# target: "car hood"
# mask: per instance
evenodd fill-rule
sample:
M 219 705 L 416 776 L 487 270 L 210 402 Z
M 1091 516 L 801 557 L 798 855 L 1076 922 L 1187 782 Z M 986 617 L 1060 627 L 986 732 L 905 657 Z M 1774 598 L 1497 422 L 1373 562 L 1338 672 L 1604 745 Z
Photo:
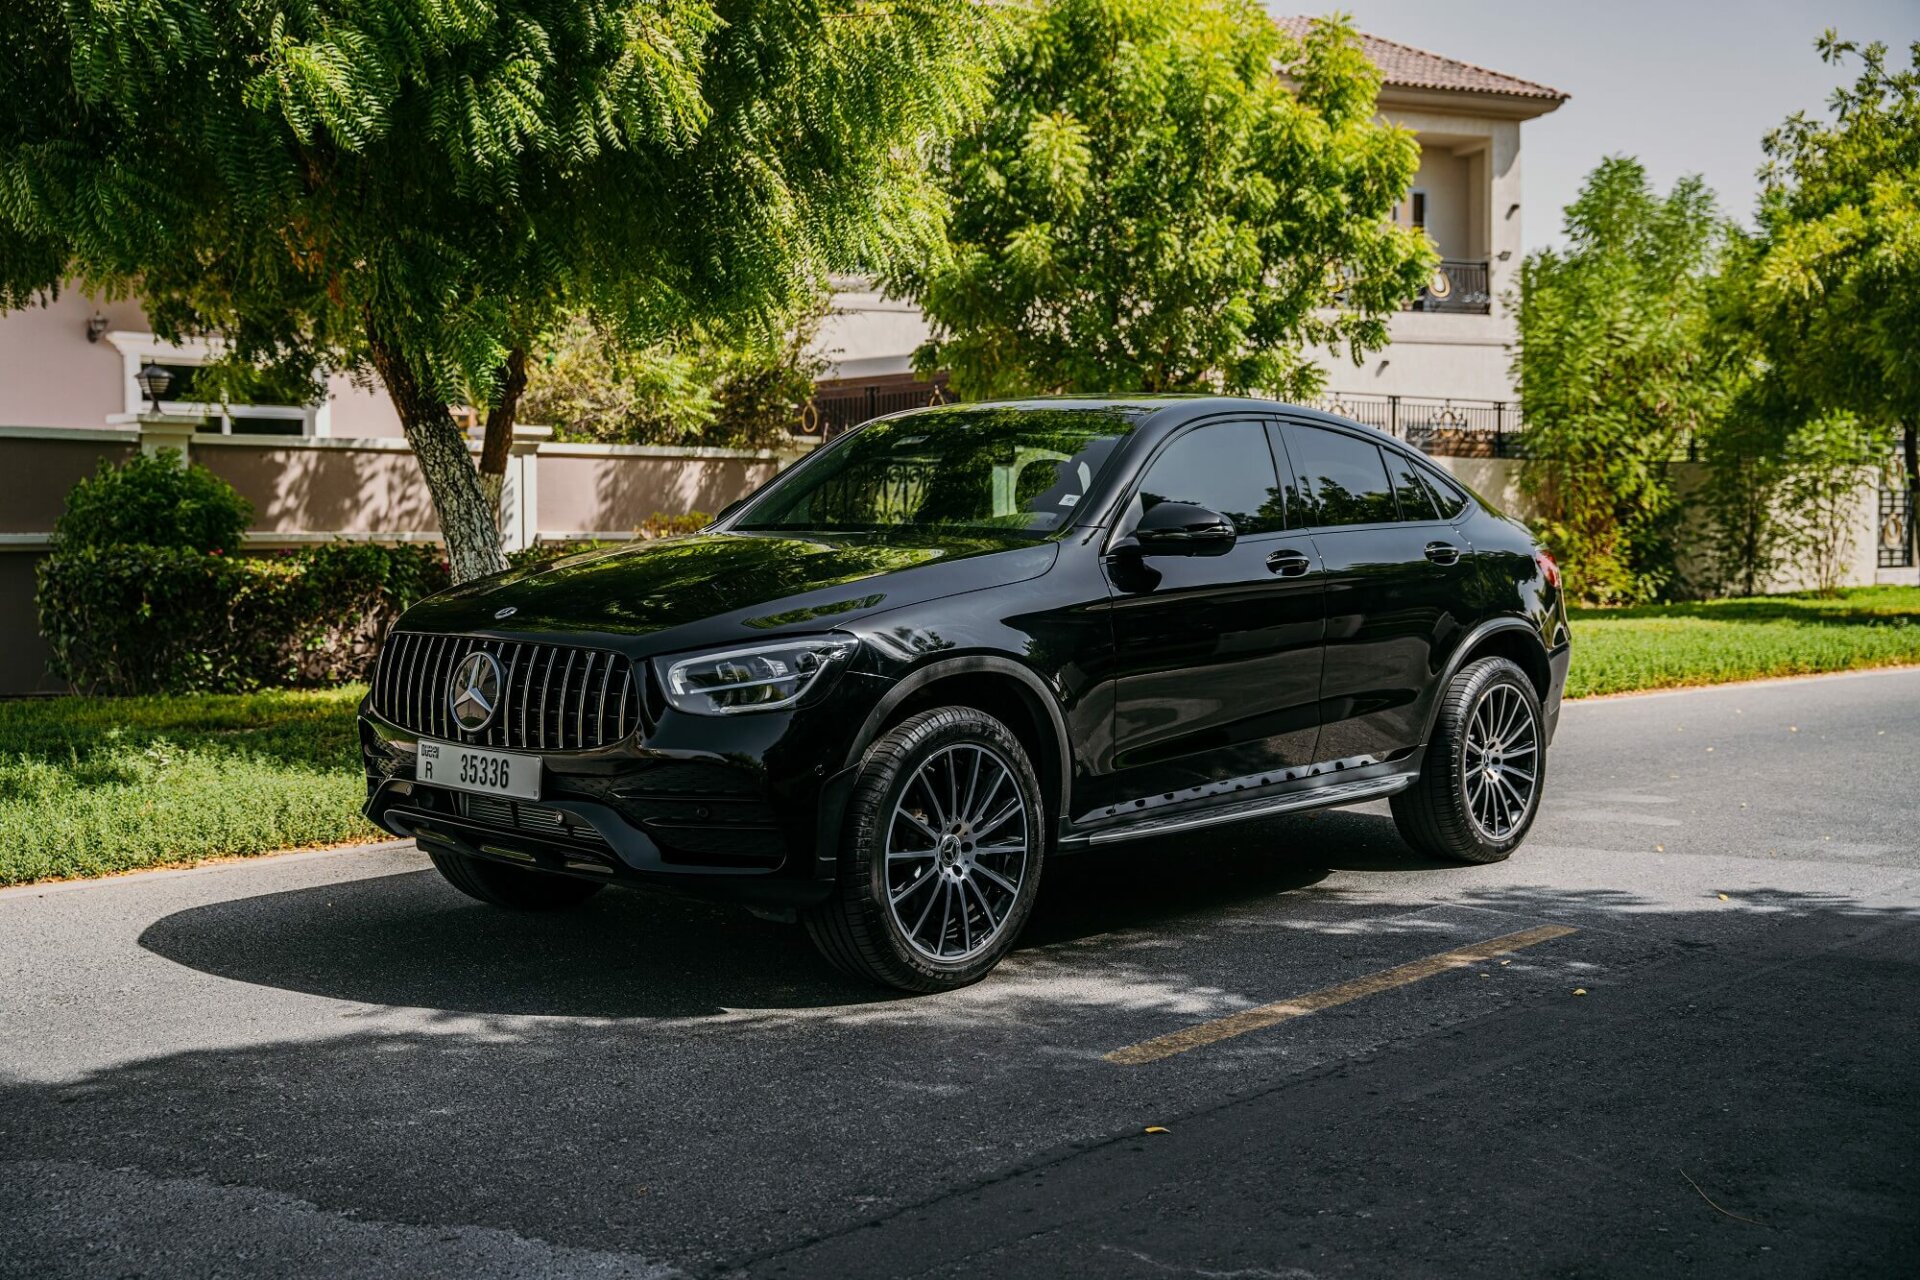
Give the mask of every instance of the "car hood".
M 1057 544 L 989 534 L 765 534 L 724 532 L 642 542 L 568 557 L 545 566 L 481 579 L 441 593 L 410 609 L 400 624 L 406 629 L 526 637 L 528 633 L 608 645 L 634 654 L 795 632 L 827 631 L 859 618 L 938 596 L 1027 579 L 1045 571 L 1057 556 Z

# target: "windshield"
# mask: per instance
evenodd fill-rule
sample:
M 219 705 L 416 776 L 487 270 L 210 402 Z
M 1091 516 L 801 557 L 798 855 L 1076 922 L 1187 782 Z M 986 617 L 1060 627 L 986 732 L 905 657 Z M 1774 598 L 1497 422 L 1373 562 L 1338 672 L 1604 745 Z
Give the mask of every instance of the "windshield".
M 775 484 L 735 527 L 744 530 L 799 530 L 978 529 L 1045 535 L 1068 525 L 1120 439 L 1135 426 L 1136 412 L 1112 408 L 1032 408 L 955 406 L 868 424 Z

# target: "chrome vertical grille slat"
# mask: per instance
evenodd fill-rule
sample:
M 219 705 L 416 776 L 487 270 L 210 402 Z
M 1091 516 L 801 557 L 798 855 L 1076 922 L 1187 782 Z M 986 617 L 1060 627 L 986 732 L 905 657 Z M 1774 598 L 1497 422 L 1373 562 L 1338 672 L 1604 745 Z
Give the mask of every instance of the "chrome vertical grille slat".
M 467 636 L 396 632 L 389 635 L 375 670 L 370 697 L 374 714 L 414 734 L 508 749 L 551 751 L 592 749 L 624 740 L 640 728 L 636 667 L 620 654 L 602 649 Z M 502 676 L 497 716 L 483 731 L 462 732 L 452 719 L 448 683 L 462 661 L 477 650 L 489 653 L 501 664 Z
M 580 693 L 577 703 L 576 720 L 576 742 L 583 744 L 586 740 L 586 712 L 588 696 L 592 683 L 592 675 L 597 655 L 592 651 L 588 651 L 586 665 L 582 675 Z

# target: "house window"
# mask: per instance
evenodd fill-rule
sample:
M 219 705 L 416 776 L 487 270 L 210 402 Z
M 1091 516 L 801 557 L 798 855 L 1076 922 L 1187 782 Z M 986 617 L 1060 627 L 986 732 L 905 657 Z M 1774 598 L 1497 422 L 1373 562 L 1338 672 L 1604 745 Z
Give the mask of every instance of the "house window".
M 110 333 L 105 338 L 122 353 L 126 414 L 137 415 L 151 409 L 135 380 L 142 366 L 156 363 L 173 377 L 166 396 L 160 403 L 162 413 L 201 419 L 201 433 L 227 435 L 305 436 L 326 434 L 326 404 L 301 404 L 303 387 L 276 387 L 263 376 L 257 385 L 222 398 L 213 387 L 203 385 L 206 366 L 221 355 L 217 342 L 201 339 L 171 345 L 146 334 Z

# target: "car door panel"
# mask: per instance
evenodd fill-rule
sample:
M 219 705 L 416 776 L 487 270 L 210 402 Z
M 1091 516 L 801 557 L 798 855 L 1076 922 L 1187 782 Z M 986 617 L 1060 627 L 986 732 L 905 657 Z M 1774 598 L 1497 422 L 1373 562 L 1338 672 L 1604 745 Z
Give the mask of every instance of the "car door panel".
M 1224 556 L 1154 556 L 1133 566 L 1109 560 L 1116 669 L 1113 755 L 1101 802 L 1110 806 L 1313 762 L 1318 731 L 1323 605 L 1317 555 L 1308 536 L 1286 530 L 1264 423 L 1249 418 L 1203 424 L 1192 431 L 1236 430 L 1234 448 L 1209 449 L 1214 465 L 1235 472 L 1225 490 L 1245 489 L 1255 445 L 1265 460 L 1268 507 Z M 1215 492 L 1159 494 L 1223 509 Z M 1141 497 L 1151 496 L 1161 462 L 1157 457 L 1143 476 Z M 1207 438 L 1195 436 L 1182 447 L 1192 449 Z
M 1346 519 L 1365 523 L 1316 523 L 1311 539 L 1322 566 L 1327 618 L 1317 751 L 1322 759 L 1390 758 L 1418 745 L 1423 737 L 1436 673 L 1466 627 L 1460 599 L 1471 568 L 1470 547 L 1457 527 L 1443 520 L 1411 466 L 1392 450 L 1362 436 L 1291 422 L 1282 431 L 1302 507 L 1316 511 L 1316 521 Z M 1379 452 L 1381 488 L 1362 489 L 1366 449 Z

